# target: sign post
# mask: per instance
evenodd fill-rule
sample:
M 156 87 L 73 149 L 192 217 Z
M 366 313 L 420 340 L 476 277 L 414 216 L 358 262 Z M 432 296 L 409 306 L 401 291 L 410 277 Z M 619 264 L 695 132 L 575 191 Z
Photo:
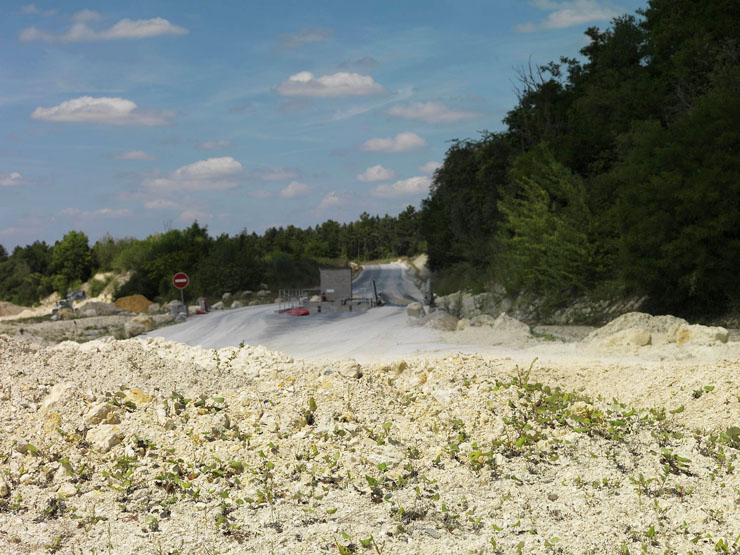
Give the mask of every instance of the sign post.
M 188 287 L 189 281 L 189 277 L 183 272 L 177 272 L 173 277 L 172 281 L 174 286 L 180 290 L 181 296 L 181 303 L 183 307 L 185 307 L 184 298 L 184 288 Z M 187 315 L 187 308 L 184 313 Z

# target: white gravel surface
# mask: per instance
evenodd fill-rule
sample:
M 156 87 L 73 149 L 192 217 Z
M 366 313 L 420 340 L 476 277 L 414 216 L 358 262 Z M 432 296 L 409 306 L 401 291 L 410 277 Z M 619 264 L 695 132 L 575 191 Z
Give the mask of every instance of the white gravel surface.
M 482 553 L 740 553 L 740 475 L 736 468 L 740 451 L 740 343 L 706 342 L 705 330 L 692 327 L 681 341 L 639 345 L 622 342 L 632 336 L 616 325 L 584 342 L 566 343 L 535 338 L 515 324 L 476 328 L 444 333 L 409 324 L 400 307 L 384 307 L 362 314 L 285 319 L 263 306 L 198 317 L 163 331 L 182 335 L 197 347 L 156 337 L 41 346 L 0 334 L 0 553 L 180 553 L 329 553 L 437 554 Z M 622 320 L 629 326 L 647 319 L 636 315 Z

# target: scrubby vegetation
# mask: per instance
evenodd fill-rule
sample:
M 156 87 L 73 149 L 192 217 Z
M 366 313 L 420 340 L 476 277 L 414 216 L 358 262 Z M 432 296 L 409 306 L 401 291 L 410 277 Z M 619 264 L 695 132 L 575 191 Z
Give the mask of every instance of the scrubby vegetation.
M 525 291 L 558 301 L 611 284 L 613 290 L 651 296 L 656 308 L 692 316 L 707 315 L 738 306 L 740 214 L 740 132 L 740 46 L 737 41 L 740 13 L 732 0 L 651 0 L 645 10 L 615 19 L 608 30 L 588 29 L 589 44 L 581 50 L 582 59 L 566 58 L 520 70 L 519 102 L 505 117 L 506 130 L 452 143 L 422 209 L 422 229 L 429 246 L 429 267 L 481 290 L 495 280 L 514 293 Z
M 99 271 L 134 271 L 131 280 L 119 290 L 120 295 L 139 293 L 151 298 L 165 299 L 177 294 L 171 284 L 172 276 L 179 271 L 186 271 L 191 279 L 188 293 L 193 296 L 220 296 L 224 291 L 254 290 L 264 283 L 273 288 L 307 286 L 318 283 L 318 266 L 338 265 L 351 258 L 372 259 L 416 254 L 424 247 L 418 232 L 418 212 L 411 206 L 395 217 L 362 215 L 358 221 L 343 225 L 331 220 L 313 228 L 270 228 L 262 235 L 244 232 L 234 236 L 210 236 L 206 228 L 196 222 L 186 229 L 154 234 L 144 239 L 103 237 L 90 248 L 88 237 L 80 231 L 71 231 L 53 246 L 38 241 L 25 247 L 16 247 L 9 257 L 4 249 L 0 250 L 0 299 L 20 304 L 32 304 L 54 291 L 62 293 L 75 288 Z M 93 287 L 99 292 L 106 284 L 99 281 Z
M 82 233 L 71 232 L 53 247 L 38 242 L 8 254 L 0 249 L 0 299 L 29 304 L 52 290 L 60 291 L 90 276 L 96 267 L 136 271 L 128 289 L 154 297 L 169 294 L 169 278 L 177 269 L 190 272 L 196 295 L 251 288 L 264 281 L 274 287 L 302 284 L 315 272 L 317 259 L 352 258 L 365 260 L 428 251 L 430 269 L 438 272 L 440 293 L 465 288 L 481 291 L 502 283 L 509 293 L 538 297 L 553 308 L 579 295 L 637 295 L 650 297 L 654 309 L 697 319 L 740 308 L 740 153 L 740 13 L 734 0 L 650 0 L 644 10 L 615 19 L 609 29 L 588 28 L 589 43 L 581 50 L 582 56 L 521 68 L 517 103 L 504 118 L 505 130 L 453 142 L 419 212 L 410 206 L 396 217 L 362 215 L 359 221 L 343 225 L 330 220 L 314 228 L 270 229 L 261 236 L 246 233 L 212 238 L 198 225 L 141 239 L 103 239 L 88 250 Z

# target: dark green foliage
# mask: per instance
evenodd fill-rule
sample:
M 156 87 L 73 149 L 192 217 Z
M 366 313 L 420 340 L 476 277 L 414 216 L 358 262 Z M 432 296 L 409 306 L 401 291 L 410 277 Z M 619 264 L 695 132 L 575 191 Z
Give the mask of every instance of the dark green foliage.
M 25 247 L 16 247 L 11 255 L 4 261 L 0 263 L 0 299 L 9 301 L 19 304 L 30 304 L 47 295 L 53 291 L 49 268 L 51 261 L 51 248 L 46 243 L 37 241 Z
M 622 224 L 622 266 L 626 282 L 642 292 L 648 293 L 665 307 L 682 305 L 687 312 L 720 312 L 732 303 L 739 309 L 740 293 L 740 159 L 740 97 L 740 69 L 735 65 L 734 83 L 727 81 L 694 102 L 694 109 L 675 121 L 668 130 L 654 121 L 641 122 L 626 139 L 624 160 L 614 171 L 621 193 L 619 211 Z
M 67 288 L 72 284 L 77 282 L 81 283 L 90 277 L 93 267 L 92 253 L 89 245 L 87 236 L 81 231 L 69 231 L 62 240 L 56 243 L 52 251 L 51 261 L 49 268 L 53 276 L 53 282 L 55 290 L 62 294 L 66 293 Z
M 343 264 L 345 258 L 371 259 L 415 255 L 424 246 L 419 233 L 419 212 L 410 205 L 398 217 L 362 214 L 359 221 L 343 224 L 330 220 L 314 228 L 270 228 L 261 236 L 244 232 L 232 237 L 224 234 L 213 239 L 197 221 L 184 230 L 173 230 L 141 240 L 132 238 L 116 239 L 107 234 L 90 248 L 85 235 L 80 232 L 70 232 L 53 247 L 37 242 L 26 247 L 17 247 L 8 259 L 0 262 L 0 299 L 22 304 L 32 304 L 55 289 L 63 293 L 72 285 L 77 286 L 92 275 L 93 270 L 132 271 L 132 277 L 116 294 L 122 296 L 137 293 L 165 302 L 179 294 L 170 281 L 177 271 L 186 271 L 191 281 L 186 293 L 189 298 L 204 296 L 217 299 L 226 291 L 257 290 L 263 282 L 273 289 L 318 286 L 319 262 L 330 265 Z M 100 292 L 106 283 L 93 281 L 91 293 Z
M 535 293 L 556 297 L 562 294 L 585 291 L 593 277 L 591 269 L 593 249 L 589 235 L 591 220 L 582 180 L 557 161 L 544 146 L 518 158 L 514 166 L 512 177 L 517 186 L 517 193 L 503 199 L 498 205 L 503 216 L 501 238 L 502 253 L 500 257 L 501 274 L 508 289 L 518 291 L 525 289 Z
M 519 72 L 518 104 L 505 116 L 506 132 L 496 135 L 485 134 L 480 140 L 454 141 L 422 207 L 421 221 L 431 268 L 443 271 L 442 283 L 463 281 L 477 289 L 483 280 L 504 282 L 510 291 L 540 294 L 550 301 L 576 294 L 594 294 L 605 286 L 649 295 L 657 309 L 699 317 L 740 307 L 740 124 L 740 5 L 734 0 L 650 0 L 645 11 L 616 18 L 608 29 L 589 28 L 581 60 L 561 58 L 559 62 L 525 68 Z M 484 178 L 484 168 L 493 168 L 495 172 Z

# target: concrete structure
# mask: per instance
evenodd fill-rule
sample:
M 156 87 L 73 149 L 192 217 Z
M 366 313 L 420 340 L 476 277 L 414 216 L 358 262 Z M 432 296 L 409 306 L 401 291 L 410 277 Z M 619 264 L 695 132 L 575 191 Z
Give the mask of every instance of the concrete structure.
M 340 269 L 320 269 L 321 290 L 321 294 L 328 302 L 343 301 L 352 298 L 352 275 L 350 267 Z

